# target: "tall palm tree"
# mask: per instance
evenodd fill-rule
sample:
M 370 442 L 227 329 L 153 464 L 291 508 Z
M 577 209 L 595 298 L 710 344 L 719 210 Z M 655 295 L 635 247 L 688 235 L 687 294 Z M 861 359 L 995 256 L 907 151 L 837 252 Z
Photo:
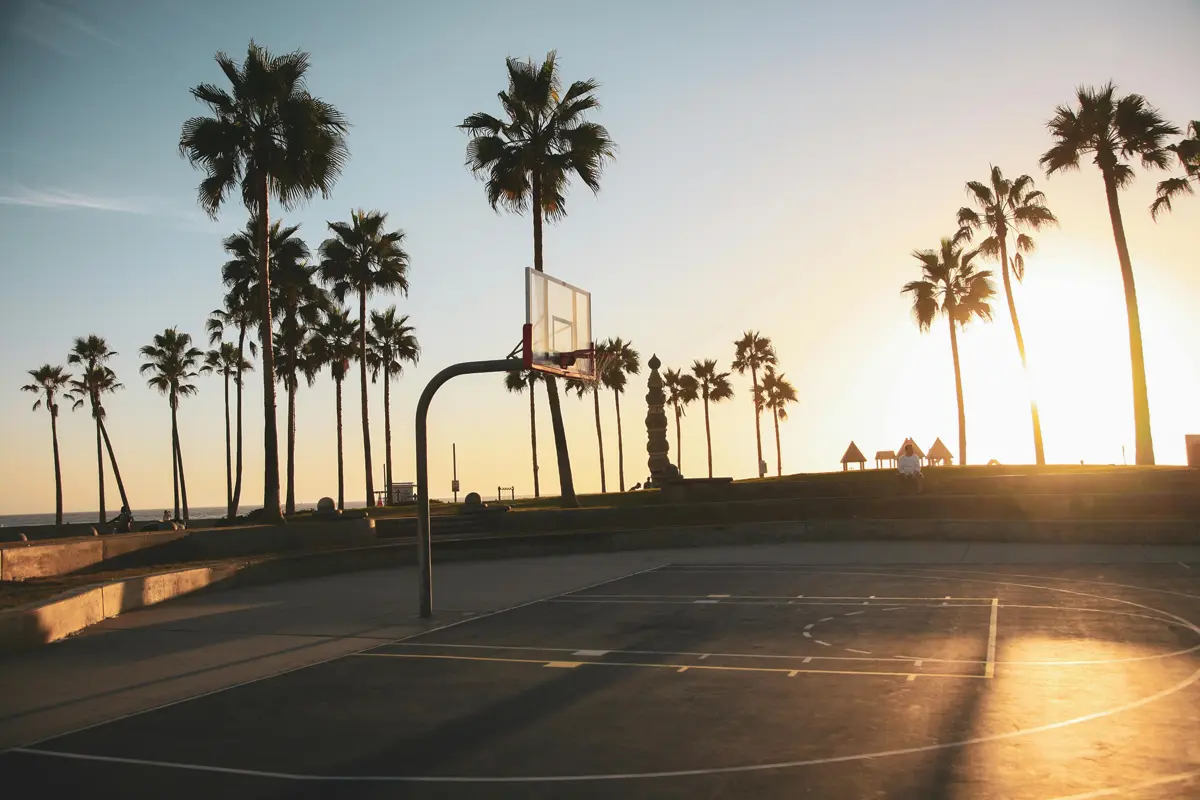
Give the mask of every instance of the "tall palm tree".
M 206 323 L 210 346 L 222 342 L 225 329 L 234 329 L 237 333 L 235 351 L 239 362 L 251 364 L 244 356 L 247 348 L 252 358 L 257 355 L 257 345 L 253 339 L 247 340 L 246 333 L 255 322 L 254 305 L 245 303 L 230 293 L 225 299 L 225 307 L 212 311 Z M 230 519 L 236 517 L 240 502 L 243 466 L 243 394 L 244 382 L 243 375 L 239 373 L 234 377 L 236 400 L 236 449 L 233 486 L 229 496 L 228 514 Z
M 763 466 L 760 419 L 762 408 L 759 402 L 759 391 L 758 370 L 767 367 L 774 367 L 777 363 L 777 357 L 769 337 L 763 337 L 758 331 L 746 331 L 740 339 L 735 341 L 735 358 L 731 366 L 733 370 L 743 375 L 749 370 L 752 377 L 752 400 L 755 405 L 755 426 L 757 457 L 755 474 L 761 477 Z
M 1161 211 L 1172 211 L 1172 200 L 1180 194 L 1195 194 L 1191 183 L 1194 181 L 1200 184 L 1200 120 L 1192 120 L 1188 126 L 1188 138 L 1164 148 L 1173 153 L 1184 170 L 1184 176 L 1168 179 L 1158 184 L 1156 198 L 1151 207 L 1152 218 L 1156 220 Z
M 1118 97 L 1111 82 L 1098 89 L 1080 86 L 1076 91 L 1077 107 L 1058 106 L 1047 125 L 1056 142 L 1039 160 L 1047 174 L 1078 169 L 1081 156 L 1090 155 L 1101 172 L 1124 285 L 1130 344 L 1137 465 L 1154 465 L 1154 458 L 1140 321 L 1133 271 L 1119 205 L 1118 191 L 1134 182 L 1134 171 L 1128 162 L 1136 156 L 1146 168 L 1166 169 L 1170 160 L 1164 139 L 1181 131 L 1167 122 L 1141 95 L 1133 94 Z
M 614 393 L 618 434 L 619 487 L 621 492 L 625 491 L 623 463 L 623 440 L 620 407 L 620 397 L 627 385 L 628 377 L 640 373 L 640 355 L 632 347 L 630 342 L 626 342 L 618 337 L 607 340 L 601 345 L 609 360 L 608 368 L 600 377 L 601 382 Z
M 196 367 L 204 355 L 203 351 L 192 346 L 191 336 L 172 327 L 154 336 L 152 344 L 141 347 L 140 353 L 146 360 L 140 367 L 140 373 L 152 375 L 147 381 L 148 386 L 167 396 L 171 412 L 173 477 L 174 483 L 175 519 L 180 520 L 180 500 L 182 494 L 182 520 L 187 522 L 189 517 L 184 468 L 178 431 L 177 414 L 180 399 L 195 394 L 198 389 L 188 381 L 197 376 Z
M 349 361 L 359 355 L 358 342 L 356 338 L 357 326 L 349 316 L 349 311 L 342 307 L 326 311 L 324 318 L 313 330 L 309 343 L 312 365 L 318 369 L 322 366 L 328 366 L 335 384 L 338 468 L 338 510 L 344 510 L 344 483 L 342 385 L 349 369 Z
M 218 348 L 207 351 L 204 355 L 204 363 L 200 368 L 200 372 L 220 375 L 224 381 L 225 434 L 227 492 L 227 519 L 233 520 L 236 515 L 232 458 L 230 400 L 230 383 L 231 379 L 240 385 L 243 373 L 252 370 L 251 363 L 240 356 L 237 347 L 234 343 L 221 341 Z
M 353 292 L 359 299 L 359 344 L 361 412 L 364 452 L 366 500 L 368 506 L 375 506 L 369 421 L 367 378 L 367 296 L 378 292 L 407 294 L 409 258 L 402 246 L 406 235 L 399 230 L 389 232 L 385 230 L 387 215 L 377 211 L 352 211 L 350 222 L 331 222 L 327 225 L 334 235 L 320 245 L 322 279 L 331 285 L 333 293 L 340 304 Z
M 675 417 L 677 440 L 676 460 L 679 471 L 683 474 L 681 439 L 681 419 L 685 414 L 685 407 L 699 398 L 699 385 L 695 377 L 688 373 L 677 369 L 668 369 L 663 376 L 663 385 L 667 392 L 667 401 L 673 408 Z
M 709 417 L 709 403 L 717 403 L 733 397 L 733 391 L 729 380 L 730 372 L 718 372 L 717 360 L 695 360 L 692 369 L 704 407 L 707 450 L 708 478 L 713 478 L 711 442 L 711 433 Z
M 472 136 L 466 150 L 466 165 L 485 182 L 486 197 L 492 208 L 498 211 L 501 207 L 519 214 L 532 207 L 534 270 L 543 271 L 543 218 L 553 222 L 566 216 L 565 193 L 572 172 L 596 194 L 604 164 L 615 157 L 616 147 L 605 127 L 587 120 L 588 112 L 600 106 L 595 94 L 600 85 L 593 79 L 573 82 L 563 94 L 555 53 L 551 51 L 541 65 L 509 57 L 506 62 L 508 87 L 498 95 L 503 111 L 503 119 L 484 113 L 471 114 L 458 127 Z M 577 506 L 556 380 L 550 374 L 544 377 L 550 406 L 563 505 Z
M 34 382 L 21 387 L 22 391 L 38 394 L 38 399 L 31 409 L 36 412 L 44 403 L 51 418 L 56 500 L 56 511 L 55 526 L 63 525 L 63 502 L 61 469 L 57 433 L 58 406 L 55 397 L 70 382 L 71 376 L 60 366 L 52 366 L 47 364 L 37 369 L 28 371 Z
M 1034 238 L 1021 229 L 1037 230 L 1059 222 L 1054 214 L 1046 207 L 1044 194 L 1034 189 L 1033 178 L 1023 174 L 1014 181 L 1005 179 L 999 167 L 992 166 L 988 183 L 970 181 L 965 186 L 976 208 L 964 207 L 958 211 L 959 239 L 969 242 L 977 230 L 985 229 L 988 234 L 977 250 L 982 257 L 998 258 L 1010 317 L 1023 370 L 1028 371 L 1025 346 L 1017 312 L 1010 277 L 1010 264 L 1017 280 L 1022 282 L 1024 273 L 1024 254 L 1035 250 Z M 1036 464 L 1045 465 L 1042 431 L 1036 398 L 1031 395 L 1030 402 Z M 1009 242 L 1010 234 L 1014 235 L 1014 256 L 1010 259 Z
M 121 498 L 123 507 L 129 508 L 129 501 L 105 423 L 106 414 L 102 401 L 103 395 L 113 393 L 124 386 L 116 380 L 115 373 L 105 363 L 118 353 L 110 349 L 103 338 L 95 335 L 84 337 L 76 338 L 67 360 L 69 365 L 77 365 L 83 367 L 83 374 L 71 382 L 72 389 L 73 409 L 82 407 L 84 397 L 88 399 L 97 430 L 97 455 L 99 482 L 100 524 L 106 523 L 103 458 L 101 451 L 101 441 L 106 448 Z
M 903 292 L 912 295 L 914 317 L 922 333 L 928 331 L 938 316 L 944 314 L 949 322 L 958 414 L 959 438 L 959 464 L 967 465 L 967 447 L 966 424 L 957 336 L 957 330 L 976 318 L 990 321 L 992 317 L 991 301 L 994 296 L 991 270 L 976 271 L 972 261 L 979 251 L 963 251 L 955 238 L 943 238 L 937 250 L 917 250 L 912 255 L 921 263 L 922 279 L 904 284 Z
M 278 380 L 284 387 L 287 394 L 287 414 L 286 465 L 285 472 L 286 482 L 284 515 L 289 516 L 295 515 L 295 453 L 296 431 L 296 397 L 300 376 L 307 373 L 310 348 L 308 341 L 308 326 L 296 317 L 284 321 L 274 335 L 275 360 Z
M 606 472 L 601 417 L 599 403 L 600 378 L 607 363 L 601 346 L 597 344 L 595 353 L 596 373 L 596 379 L 584 379 L 572 377 L 566 378 L 566 389 L 580 398 L 591 396 L 593 400 L 594 416 L 597 439 L 599 462 L 601 493 L 607 493 Z
M 504 377 L 506 391 L 520 393 L 528 391 L 530 406 L 530 424 L 534 498 L 540 497 L 539 471 L 537 453 L 535 386 L 541 380 L 544 373 L 537 370 L 516 370 L 507 372 Z
M 759 406 L 770 410 L 773 416 L 777 459 L 777 476 L 782 476 L 781 447 L 780 443 L 779 422 L 787 419 L 787 406 L 798 400 L 795 388 L 785 377 L 782 373 L 776 373 L 773 367 L 768 367 L 764 374 L 763 380 L 759 388 Z
M 393 304 L 383 312 L 373 311 L 370 318 L 371 328 L 368 337 L 367 362 L 372 371 L 372 382 L 376 381 L 382 371 L 384 391 L 385 439 L 385 483 L 390 501 L 391 485 L 393 481 L 392 441 L 390 423 L 390 384 L 392 379 L 400 376 L 406 362 L 415 365 L 419 362 L 420 346 L 416 336 L 415 328 L 408 324 L 408 315 L 397 317 L 396 308 Z
M 278 441 L 273 350 L 269 321 L 275 317 L 271 310 L 269 263 L 270 198 L 274 197 L 284 209 L 290 209 L 319 192 L 327 198 L 349 155 L 345 140 L 348 123 L 337 109 L 309 93 L 306 83 L 310 55 L 300 51 L 276 56 L 250 41 L 244 63 L 240 65 L 223 52 L 216 53 L 217 64 L 230 83 L 232 92 L 207 82 L 193 87 L 190 94 L 207 106 L 213 115 L 189 118 L 180 129 L 179 152 L 207 175 L 199 184 L 198 203 L 214 220 L 228 193 L 240 188 L 243 202 L 259 224 L 261 290 L 259 299 L 260 336 L 264 398 L 264 518 L 280 523 Z

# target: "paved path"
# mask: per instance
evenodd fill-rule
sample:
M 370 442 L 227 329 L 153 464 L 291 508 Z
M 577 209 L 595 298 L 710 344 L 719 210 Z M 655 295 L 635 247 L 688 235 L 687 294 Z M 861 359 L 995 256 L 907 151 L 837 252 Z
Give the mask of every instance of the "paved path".
M 1141 547 L 858 542 L 632 552 L 435 565 L 435 618 L 430 625 L 416 618 L 416 573 L 410 568 L 355 573 L 185 598 L 109 620 L 72 639 L 0 661 L 0 751 L 136 712 L 359 651 L 436 626 L 572 590 L 664 563 L 751 563 L 874 564 L 905 563 L 1193 563 L 1200 571 L 1200 547 L 1168 546 Z

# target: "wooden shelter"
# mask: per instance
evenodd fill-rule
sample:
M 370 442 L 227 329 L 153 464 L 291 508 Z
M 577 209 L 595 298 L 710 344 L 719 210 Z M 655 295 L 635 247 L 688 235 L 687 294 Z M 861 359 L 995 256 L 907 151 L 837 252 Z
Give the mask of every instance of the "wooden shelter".
M 925 460 L 926 456 L 922 449 L 917 445 L 913 439 L 910 437 L 905 439 L 901 446 L 895 451 L 898 456 L 903 455 L 907 446 L 912 446 L 914 455 L 923 460 Z
M 886 451 L 877 451 L 875 455 L 876 469 L 882 469 L 885 461 L 889 468 L 896 468 L 897 454 L 893 451 L 888 450 Z
M 928 453 L 927 460 L 930 465 L 939 464 L 944 466 L 952 463 L 953 459 L 952 454 L 939 437 L 935 441 Z
M 849 463 L 858 463 L 860 470 L 865 468 L 866 459 L 856 444 L 852 441 L 841 460 L 843 471 L 847 471 Z

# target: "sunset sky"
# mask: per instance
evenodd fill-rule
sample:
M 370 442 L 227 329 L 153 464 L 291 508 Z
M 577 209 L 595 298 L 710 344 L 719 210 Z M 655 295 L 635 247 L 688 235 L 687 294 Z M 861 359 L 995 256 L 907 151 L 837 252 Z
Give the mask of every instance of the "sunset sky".
M 349 117 L 351 159 L 330 200 L 316 199 L 286 217 L 314 249 L 352 208 L 379 209 L 408 234 L 410 296 L 373 298 L 372 309 L 395 303 L 418 329 L 423 358 L 391 388 L 396 480 L 413 480 L 413 415 L 420 390 L 435 372 L 456 361 L 503 357 L 519 340 L 524 314 L 523 269 L 532 264 L 531 218 L 494 213 L 463 163 L 466 136 L 454 127 L 473 111 L 498 112 L 506 56 L 541 58 L 556 48 L 565 81 L 596 77 L 603 108 L 596 114 L 620 147 L 596 197 L 577 185 L 568 197 L 568 218 L 546 230 L 546 271 L 592 291 L 595 337 L 620 336 L 672 368 L 713 357 L 729 368 L 735 338 L 749 328 L 771 337 L 801 400 L 781 429 L 784 472 L 831 470 L 853 439 L 868 457 L 911 436 L 926 449 L 936 436 L 958 451 L 953 376 L 946 323 L 919 334 L 900 287 L 920 274 L 912 253 L 951 233 L 967 180 L 985 180 L 992 163 L 1011 177 L 1032 173 L 1062 227 L 1042 233 L 1017 293 L 1050 462 L 1121 463 L 1123 445 L 1134 460 L 1127 326 L 1120 275 L 1099 172 L 1088 162 L 1076 173 L 1045 178 L 1036 160 L 1052 144 L 1044 123 L 1082 82 L 1143 94 L 1179 128 L 1200 115 L 1199 5 L 1189 0 L 1154 0 L 1153 25 L 1131 24 L 1127 2 L 900 3 L 686 2 L 543 3 L 415 2 L 16 0 L 0 9 L 0 263 L 5 297 L 0 333 L 0 515 L 54 510 L 49 418 L 20 387 L 41 363 L 64 364 L 73 337 L 96 333 L 121 354 L 112 365 L 126 388 L 107 400 L 110 433 L 134 508 L 171 506 L 169 406 L 137 373 L 139 348 L 173 325 L 207 345 L 204 320 L 223 300 L 221 238 L 243 227 L 246 210 L 233 201 L 211 222 L 195 205 L 198 174 L 177 154 L 180 124 L 205 110 L 187 92 L 199 82 L 225 83 L 212 55 L 222 49 L 241 61 L 250 37 L 272 50 L 311 52 L 310 89 Z M 1141 172 L 1121 199 L 1140 300 L 1157 463 L 1184 464 L 1184 433 L 1200 433 L 1200 197 L 1185 197 L 1155 224 L 1147 211 L 1161 173 Z M 464 491 L 532 493 L 527 401 L 505 392 L 499 375 L 459 378 L 441 390 L 430 417 L 432 495 L 449 496 L 453 441 Z M 1033 457 L 1027 394 L 1004 301 L 998 296 L 994 323 L 972 325 L 960 336 L 970 461 L 1030 462 Z M 223 505 L 225 492 L 222 381 L 204 376 L 179 411 L 190 504 Z M 304 505 L 336 492 L 334 385 L 325 374 L 298 396 L 297 499 Z M 735 376 L 735 398 L 711 409 L 715 473 L 750 478 L 756 467 L 749 377 Z M 63 405 L 59 428 L 66 510 L 96 509 L 95 440 L 90 416 Z M 599 472 L 590 400 L 562 398 L 578 488 L 597 492 Z M 261 505 L 261 384 L 256 372 L 247 382 L 244 509 Z M 622 400 L 627 484 L 645 478 L 644 372 Z M 346 384 L 347 501 L 364 500 L 357 377 Z M 684 474 L 704 474 L 703 412 L 695 405 L 684 420 Z M 542 393 L 538 404 L 542 491 L 558 492 L 548 409 Z M 383 483 L 383 387 L 376 383 L 370 396 L 376 485 Z M 616 485 L 616 435 L 612 396 L 602 401 L 610 489 Z M 764 418 L 764 459 L 775 469 L 774 431 Z M 109 476 L 109 514 L 121 504 Z

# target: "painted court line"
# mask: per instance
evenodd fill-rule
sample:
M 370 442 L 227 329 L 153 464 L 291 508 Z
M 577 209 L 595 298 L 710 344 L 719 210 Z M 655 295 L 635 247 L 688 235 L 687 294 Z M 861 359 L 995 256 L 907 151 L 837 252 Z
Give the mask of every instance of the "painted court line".
M 543 666 L 547 668 L 555 668 L 572 669 L 580 666 L 582 662 L 551 661 L 552 662 L 545 662 Z
M 804 629 L 805 631 L 810 630 L 814 627 L 815 623 L 811 623 L 807 625 L 806 625 Z
M 843 615 L 844 616 L 850 616 L 859 615 L 865 613 L 862 611 L 857 611 L 853 612 L 850 612 Z
M 812 634 L 808 631 L 807 630 L 803 632 L 803 636 L 807 638 L 812 638 Z
M 990 618 L 987 651 L 985 667 L 985 677 L 990 679 L 994 677 L 995 667 L 995 659 L 997 628 L 998 606 L 998 598 L 994 598 L 992 602 Z
M 850 648 L 844 648 L 849 652 L 864 655 L 870 655 L 870 651 L 861 650 Z
M 825 622 L 830 621 L 834 619 L 834 617 L 826 617 L 819 620 L 821 622 Z
M 816 644 L 829 647 L 830 646 L 832 646 L 827 642 L 825 642 L 821 640 L 814 640 Z
M 577 650 L 572 653 L 573 655 L 587 657 L 601 657 L 606 655 L 611 651 L 605 650 Z

